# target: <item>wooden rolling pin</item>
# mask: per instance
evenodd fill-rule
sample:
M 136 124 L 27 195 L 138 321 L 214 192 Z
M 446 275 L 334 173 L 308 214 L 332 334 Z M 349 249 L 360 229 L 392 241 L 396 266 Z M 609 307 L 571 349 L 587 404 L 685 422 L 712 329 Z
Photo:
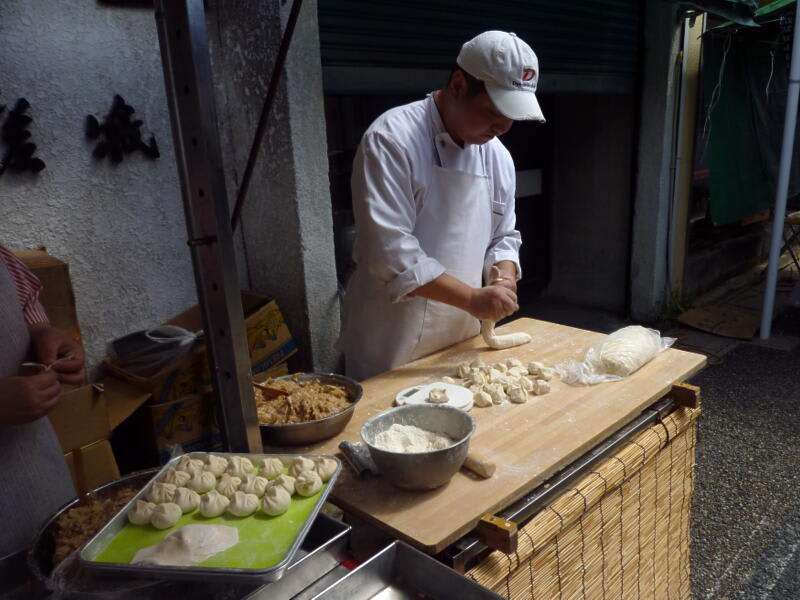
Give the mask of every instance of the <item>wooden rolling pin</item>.
M 471 451 L 470 450 L 462 466 L 466 469 L 484 478 L 489 478 L 496 472 L 496 464 L 484 456 Z

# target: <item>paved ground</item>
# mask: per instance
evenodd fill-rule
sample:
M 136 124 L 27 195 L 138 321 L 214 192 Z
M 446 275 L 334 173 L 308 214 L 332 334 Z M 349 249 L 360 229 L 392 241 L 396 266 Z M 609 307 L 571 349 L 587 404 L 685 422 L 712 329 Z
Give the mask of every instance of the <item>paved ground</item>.
M 736 346 L 725 355 L 722 364 L 709 367 L 692 381 L 702 387 L 704 413 L 700 421 L 696 473 L 697 481 L 692 524 L 693 547 L 692 558 L 693 591 L 695 599 L 799 599 L 800 595 L 800 473 L 798 466 L 800 445 L 800 348 L 778 350 L 749 343 Z M 775 333 L 800 337 L 800 309 L 790 309 L 775 322 Z

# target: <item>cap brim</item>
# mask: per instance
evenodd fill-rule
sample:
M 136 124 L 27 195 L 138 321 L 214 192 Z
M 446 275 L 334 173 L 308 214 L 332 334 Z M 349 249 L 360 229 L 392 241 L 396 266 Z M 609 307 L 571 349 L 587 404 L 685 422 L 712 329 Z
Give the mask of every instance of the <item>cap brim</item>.
M 503 89 L 486 81 L 485 86 L 488 94 L 498 110 L 506 117 L 515 121 L 526 120 L 532 120 L 546 122 L 535 93 L 527 91 L 522 91 Z

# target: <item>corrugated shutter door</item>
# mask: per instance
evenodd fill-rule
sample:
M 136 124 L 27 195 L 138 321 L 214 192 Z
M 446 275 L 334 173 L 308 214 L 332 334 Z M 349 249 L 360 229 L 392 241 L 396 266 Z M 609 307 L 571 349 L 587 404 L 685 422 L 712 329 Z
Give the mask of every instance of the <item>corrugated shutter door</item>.
M 441 0 L 419 1 L 385 0 L 318 0 L 322 64 L 324 68 L 326 92 L 400 92 L 431 88 L 425 86 L 441 84 L 441 76 L 452 68 L 462 43 L 480 32 L 491 29 L 512 31 L 532 45 L 539 58 L 542 75 L 541 91 L 629 91 L 633 88 L 638 67 L 641 9 L 639 0 L 515 1 L 486 1 L 468 0 L 457 2 Z

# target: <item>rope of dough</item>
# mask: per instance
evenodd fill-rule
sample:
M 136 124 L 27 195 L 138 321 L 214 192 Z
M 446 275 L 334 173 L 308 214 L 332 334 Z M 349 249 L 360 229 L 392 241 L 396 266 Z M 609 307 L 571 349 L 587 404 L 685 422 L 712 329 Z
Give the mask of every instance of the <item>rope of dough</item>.
M 481 320 L 481 334 L 484 340 L 489 347 L 495 349 L 504 349 L 524 344 L 530 342 L 532 338 L 529 334 L 522 332 L 513 333 L 502 335 L 497 335 L 494 330 L 495 322 L 487 320 Z

